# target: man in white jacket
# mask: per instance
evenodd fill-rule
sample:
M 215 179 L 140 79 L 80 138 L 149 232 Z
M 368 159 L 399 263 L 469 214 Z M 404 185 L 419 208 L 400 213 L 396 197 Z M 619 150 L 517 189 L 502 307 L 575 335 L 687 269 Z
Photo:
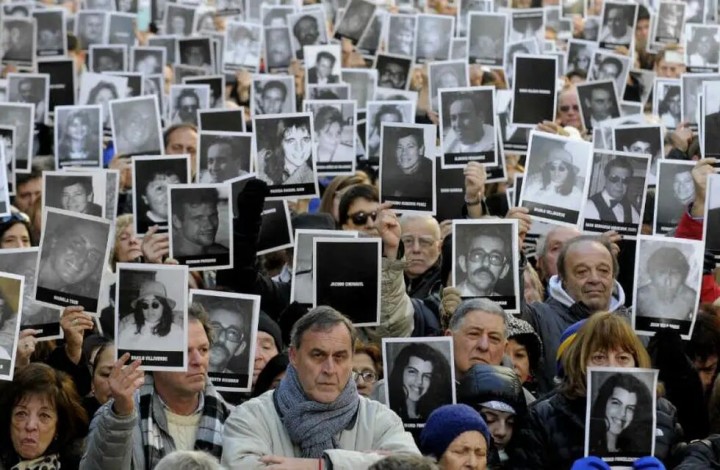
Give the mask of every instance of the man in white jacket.
M 298 320 L 291 333 L 290 365 L 279 387 L 245 403 L 236 409 L 224 424 L 222 463 L 224 467 L 250 469 L 256 468 L 331 469 L 364 469 L 388 453 L 419 453 L 411 435 L 405 432 L 400 418 L 384 405 L 359 395 L 352 377 L 353 344 L 357 335 L 349 319 L 330 307 L 321 306 L 312 310 Z

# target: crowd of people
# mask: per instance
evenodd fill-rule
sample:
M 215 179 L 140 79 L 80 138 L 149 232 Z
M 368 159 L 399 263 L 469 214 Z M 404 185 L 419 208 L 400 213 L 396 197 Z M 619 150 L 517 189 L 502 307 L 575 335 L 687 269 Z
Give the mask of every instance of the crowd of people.
M 435 470 L 566 469 L 712 469 L 720 462 L 720 249 L 719 107 L 720 33 L 718 12 L 697 2 L 628 3 L 609 0 L 201 0 L 185 1 L 44 0 L 1 4 L 2 69 L 0 113 L 0 181 L 10 192 L 0 224 L 0 470 L 117 469 Z M 347 311 L 313 303 L 317 278 L 312 237 L 379 239 L 378 324 L 356 326 Z M 514 64 L 525 56 L 556 57 L 556 76 L 534 77 L 555 95 L 554 115 L 532 126 L 515 124 L 512 100 L 526 92 Z M 565 223 L 536 211 L 542 204 L 575 218 Z M 290 227 L 270 224 L 269 214 L 286 211 Z M 592 160 L 575 150 L 592 144 Z M 70 81 L 62 68 L 43 68 L 69 62 Z

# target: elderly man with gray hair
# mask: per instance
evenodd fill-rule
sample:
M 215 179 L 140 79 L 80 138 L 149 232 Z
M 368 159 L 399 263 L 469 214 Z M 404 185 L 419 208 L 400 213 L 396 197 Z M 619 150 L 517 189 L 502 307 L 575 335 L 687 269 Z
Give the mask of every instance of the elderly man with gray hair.
M 354 346 L 357 334 L 350 320 L 337 311 L 327 306 L 320 306 L 311 310 L 296 322 L 291 332 L 290 363 L 285 376 L 276 389 L 244 403 L 233 412 L 226 422 L 223 437 L 224 450 L 221 464 L 228 468 L 256 469 L 271 466 L 312 470 L 319 468 L 365 469 L 388 453 L 420 454 L 411 435 L 404 430 L 401 419 L 392 411 L 382 404 L 358 395 L 352 369 Z

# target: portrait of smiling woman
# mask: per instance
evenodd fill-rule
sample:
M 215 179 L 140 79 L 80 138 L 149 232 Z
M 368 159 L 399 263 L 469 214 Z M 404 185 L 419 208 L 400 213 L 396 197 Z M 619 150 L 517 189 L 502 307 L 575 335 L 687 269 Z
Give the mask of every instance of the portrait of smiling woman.
M 96 107 L 70 109 L 64 108 L 55 109 L 59 119 L 56 125 L 56 132 L 58 140 L 56 153 L 60 166 L 77 162 L 88 161 L 97 165 L 100 161 L 100 115 L 101 109 Z
M 388 382 L 390 408 L 398 414 L 404 422 L 415 420 L 425 420 L 433 410 L 443 405 L 452 403 L 452 382 L 449 362 L 439 350 L 426 343 L 411 343 L 401 349 L 394 361 Z
M 652 398 L 649 390 L 641 380 L 627 373 L 616 373 L 605 380 L 600 389 L 592 408 L 590 426 L 590 454 L 602 456 L 619 453 L 623 455 L 633 454 L 648 455 L 647 445 L 652 441 L 653 419 Z

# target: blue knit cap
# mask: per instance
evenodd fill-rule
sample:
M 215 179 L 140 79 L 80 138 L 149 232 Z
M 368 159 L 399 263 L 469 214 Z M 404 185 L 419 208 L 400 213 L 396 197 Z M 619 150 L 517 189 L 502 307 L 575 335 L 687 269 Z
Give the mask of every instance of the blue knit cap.
M 583 319 L 569 326 L 562 334 L 560 338 L 560 343 L 556 353 L 556 374 L 558 378 L 564 378 L 564 369 L 562 365 L 562 356 L 568 348 L 574 341 L 578 331 L 586 323 L 586 319 Z
M 467 431 L 479 431 L 484 437 L 487 445 L 490 446 L 490 433 L 486 423 L 478 412 L 468 405 L 462 404 L 454 404 L 441 406 L 431 413 L 420 436 L 420 449 L 423 455 L 431 455 L 438 459 L 442 456 L 455 438 Z

